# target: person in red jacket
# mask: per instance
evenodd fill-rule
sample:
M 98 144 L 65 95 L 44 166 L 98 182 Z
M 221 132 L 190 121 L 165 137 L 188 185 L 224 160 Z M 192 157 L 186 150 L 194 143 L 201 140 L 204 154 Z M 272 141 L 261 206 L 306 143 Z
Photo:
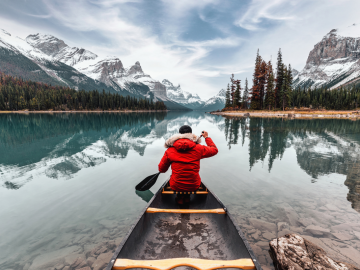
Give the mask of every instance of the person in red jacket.
M 170 180 L 170 186 L 172 190 L 179 191 L 194 191 L 198 189 L 201 183 L 201 179 L 199 174 L 200 166 L 200 159 L 211 157 L 217 154 L 218 150 L 212 139 L 208 137 L 208 132 L 204 131 L 203 130 L 202 135 L 205 139 L 207 146 L 201 145 L 201 138 L 193 134 L 190 126 L 184 125 L 179 130 L 179 134 L 174 135 L 165 142 L 165 148 L 169 148 L 165 152 L 158 166 L 160 173 L 165 173 L 171 165 L 172 173 Z M 186 198 L 182 197 L 177 197 L 178 204 L 182 204 L 184 200 L 189 202 L 189 197 Z

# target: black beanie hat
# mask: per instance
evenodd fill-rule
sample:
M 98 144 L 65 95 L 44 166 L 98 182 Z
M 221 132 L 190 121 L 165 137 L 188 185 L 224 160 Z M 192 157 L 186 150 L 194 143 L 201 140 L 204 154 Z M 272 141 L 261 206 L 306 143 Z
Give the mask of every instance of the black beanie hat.
M 179 132 L 180 134 L 191 133 L 192 133 L 192 131 L 191 127 L 187 125 L 182 125 L 184 126 L 180 127 Z

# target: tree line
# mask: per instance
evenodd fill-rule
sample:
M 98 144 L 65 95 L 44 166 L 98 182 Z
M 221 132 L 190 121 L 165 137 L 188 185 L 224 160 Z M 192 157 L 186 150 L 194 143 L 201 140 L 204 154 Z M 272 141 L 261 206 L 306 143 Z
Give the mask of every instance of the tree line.
M 291 64 L 287 66 L 283 63 L 281 49 L 278 52 L 276 71 L 274 71 L 271 61 L 266 62 L 260 55 L 258 50 L 255 62 L 255 67 L 253 75 L 253 86 L 249 90 L 247 77 L 244 89 L 241 88 L 241 80 L 236 80 L 233 73 L 230 79 L 230 84 L 228 84 L 226 94 L 225 110 L 251 109 L 256 110 L 279 110 L 307 108 L 316 109 L 346 110 L 357 109 L 360 99 L 360 85 L 355 85 L 333 89 L 325 85 L 319 88 L 308 86 L 293 88 L 293 79 Z
M 66 110 L 166 110 L 166 105 L 161 101 L 152 102 L 154 101 L 144 98 L 138 98 L 105 92 L 105 90 L 101 91 L 96 90 L 88 91 L 83 90 L 77 91 L 68 87 L 54 86 L 10 76 L 0 72 L 0 110 L 18 111 L 27 109 L 32 111 L 51 110 L 55 110 L 59 111 Z
M 292 107 L 296 107 L 299 108 L 304 107 L 316 109 L 341 110 L 357 110 L 360 102 L 360 87 L 355 85 L 348 87 L 341 87 L 337 89 L 330 90 L 325 87 L 317 88 L 298 88 L 294 90 L 291 97 L 291 101 Z

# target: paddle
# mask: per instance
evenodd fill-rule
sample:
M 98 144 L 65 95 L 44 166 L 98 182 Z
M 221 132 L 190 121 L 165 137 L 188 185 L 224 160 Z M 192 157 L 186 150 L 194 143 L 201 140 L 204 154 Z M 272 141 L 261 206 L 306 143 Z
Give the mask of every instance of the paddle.
M 154 174 L 147 177 L 138 184 L 135 188 L 138 191 L 145 191 L 149 189 L 155 184 L 160 173 L 161 172 Z M 200 138 L 204 136 L 202 135 L 200 135 Z M 203 131 L 202 133 L 204 133 Z
M 160 173 L 161 172 L 154 174 L 147 177 L 138 184 L 135 188 L 136 190 L 141 191 L 145 191 L 149 189 L 155 184 Z

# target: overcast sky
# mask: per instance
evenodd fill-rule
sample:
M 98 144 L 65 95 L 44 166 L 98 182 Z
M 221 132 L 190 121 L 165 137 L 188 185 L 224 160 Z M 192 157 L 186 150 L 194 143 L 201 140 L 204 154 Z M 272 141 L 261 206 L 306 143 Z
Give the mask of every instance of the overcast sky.
M 299 70 L 303 68 L 310 50 L 332 29 L 346 27 L 354 23 L 360 23 L 359 13 L 360 7 L 360 0 L 141 0 L 0 0 L 0 27 L 14 35 L 24 38 L 29 34 L 42 33 L 51 34 L 65 41 L 68 45 L 85 48 L 101 56 L 118 56 L 126 67 L 139 61 L 145 73 L 160 81 L 166 78 L 175 84 L 181 84 L 182 89 L 199 95 L 205 99 L 214 95 L 222 88 L 226 88 L 231 73 L 244 82 L 246 77 L 251 81 L 257 48 L 266 61 L 272 59 L 275 67 L 278 48 L 282 49 L 284 62 Z

